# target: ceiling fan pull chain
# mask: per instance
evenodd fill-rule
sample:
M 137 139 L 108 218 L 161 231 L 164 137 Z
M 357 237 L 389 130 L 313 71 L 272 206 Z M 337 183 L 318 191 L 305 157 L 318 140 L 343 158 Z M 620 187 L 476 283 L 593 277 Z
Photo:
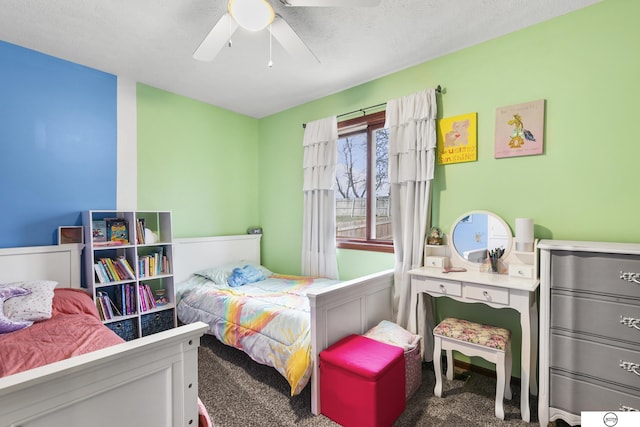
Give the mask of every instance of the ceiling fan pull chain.
M 272 27 L 270 23 L 269 25 L 269 58 L 268 67 L 271 68 L 272 68 L 273 64 L 272 57 L 272 40 L 273 36 L 272 31 Z
M 228 15 L 228 28 L 229 32 L 228 47 L 232 47 L 232 32 L 233 34 L 232 25 L 232 19 L 231 15 Z

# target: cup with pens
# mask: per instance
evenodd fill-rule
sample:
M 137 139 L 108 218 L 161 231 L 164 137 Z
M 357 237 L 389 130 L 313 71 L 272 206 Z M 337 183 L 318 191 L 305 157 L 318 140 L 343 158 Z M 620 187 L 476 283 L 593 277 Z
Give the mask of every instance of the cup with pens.
M 490 250 L 487 250 L 488 254 L 488 260 L 490 264 L 490 268 L 489 271 L 493 273 L 500 273 L 500 266 L 501 260 L 500 262 L 501 257 L 504 253 L 504 248 L 495 248 Z

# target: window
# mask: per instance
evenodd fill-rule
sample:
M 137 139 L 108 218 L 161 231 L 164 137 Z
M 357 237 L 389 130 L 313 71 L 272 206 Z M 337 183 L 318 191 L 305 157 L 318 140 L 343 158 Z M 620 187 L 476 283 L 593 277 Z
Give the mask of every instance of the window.
M 389 134 L 388 129 L 384 128 L 385 112 L 384 111 L 365 116 L 339 122 L 338 158 L 336 170 L 335 194 L 336 198 L 336 238 L 338 248 L 360 249 L 389 252 L 393 251 L 390 209 L 390 189 L 388 173 L 388 156 Z

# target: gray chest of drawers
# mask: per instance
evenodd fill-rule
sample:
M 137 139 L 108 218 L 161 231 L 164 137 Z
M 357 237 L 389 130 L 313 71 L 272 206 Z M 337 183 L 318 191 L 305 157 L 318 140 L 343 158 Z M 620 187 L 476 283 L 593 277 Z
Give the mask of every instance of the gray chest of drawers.
M 580 424 L 580 411 L 620 411 L 640 409 L 640 244 L 543 240 L 539 243 L 541 264 L 540 304 L 540 390 L 538 415 L 541 427 L 558 418 L 572 425 Z

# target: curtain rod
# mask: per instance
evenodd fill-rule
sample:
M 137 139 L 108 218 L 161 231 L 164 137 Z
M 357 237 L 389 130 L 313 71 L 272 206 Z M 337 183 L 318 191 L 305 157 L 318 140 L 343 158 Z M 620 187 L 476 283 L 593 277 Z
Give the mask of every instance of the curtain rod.
M 337 115 L 337 118 L 350 115 L 358 112 L 362 112 L 364 116 L 365 114 L 366 116 L 366 111 L 384 106 L 386 105 L 386 101 L 385 103 L 382 103 L 363 108 L 344 113 Z M 436 93 L 442 93 L 442 90 L 441 85 L 437 85 L 438 86 L 434 89 Z M 306 123 L 303 123 L 301 127 L 306 128 Z

